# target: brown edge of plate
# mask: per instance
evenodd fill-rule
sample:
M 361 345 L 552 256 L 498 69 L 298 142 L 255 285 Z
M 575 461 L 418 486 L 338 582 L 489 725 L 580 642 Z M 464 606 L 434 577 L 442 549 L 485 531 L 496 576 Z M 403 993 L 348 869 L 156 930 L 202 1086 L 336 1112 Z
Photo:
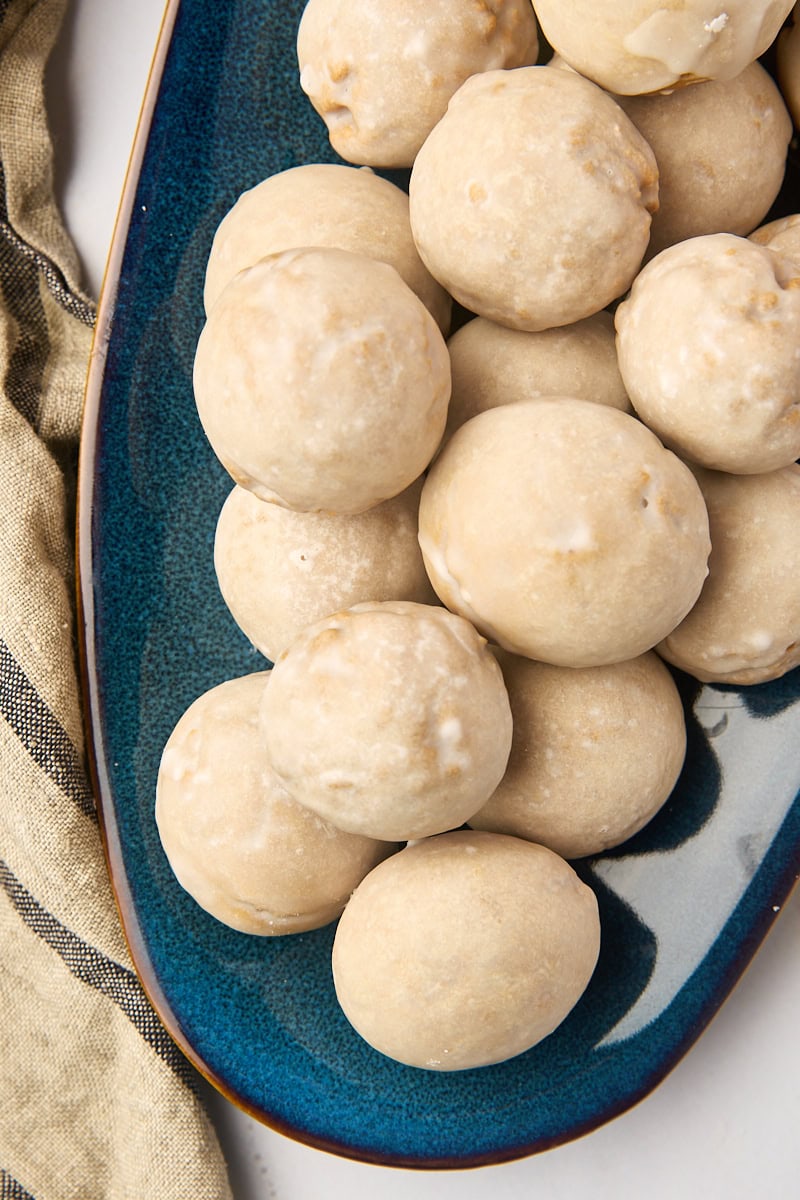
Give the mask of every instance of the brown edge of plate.
M 130 891 L 116 824 L 108 810 L 112 790 L 105 768 L 101 719 L 92 682 L 95 667 L 91 521 L 97 418 L 104 380 L 106 361 L 116 307 L 117 292 L 135 198 L 150 129 L 181 0 L 166 0 L 140 109 L 100 291 L 84 393 L 81 426 L 76 506 L 75 587 L 82 717 L 87 747 L 87 767 L 98 814 L 99 827 L 113 894 L 124 936 L 137 977 L 147 998 L 166 1032 L 197 1073 L 238 1110 L 282 1135 L 321 1151 L 366 1164 L 432 1171 L 467 1170 L 521 1160 L 585 1137 L 639 1105 L 671 1073 L 698 1038 L 676 1052 L 654 1079 L 609 1112 L 588 1121 L 569 1136 L 546 1138 L 536 1145 L 508 1146 L 505 1153 L 485 1153 L 467 1161 L 443 1159 L 432 1161 L 413 1159 L 387 1160 L 380 1153 L 316 1137 L 270 1115 L 241 1097 L 201 1059 L 184 1033 L 152 969 Z M 750 964 L 764 937 L 749 951 L 748 960 L 700 1023 L 699 1038 Z
M 235 1095 L 230 1095 L 201 1060 L 182 1031 L 150 966 L 127 879 L 118 832 L 101 798 L 110 798 L 111 791 L 102 750 L 102 725 L 92 681 L 95 666 L 91 520 L 96 439 L 96 427 L 119 282 L 133 206 L 157 98 L 181 0 L 166 0 L 161 22 L 147 78 L 116 216 L 101 288 L 85 385 L 81 424 L 76 507 L 77 519 L 75 553 L 76 605 L 82 716 L 87 745 L 87 766 L 98 813 L 99 827 L 113 894 L 122 930 L 137 976 L 150 1003 L 169 1036 L 199 1073 L 238 1107 L 251 1112 Z
M 92 587 L 92 504 L 97 422 L 119 282 L 142 164 L 181 0 L 166 0 L 146 83 L 115 221 L 100 293 L 85 386 L 81 425 L 76 505 L 75 588 L 80 690 L 88 772 L 97 811 L 100 834 L 112 891 L 124 937 L 137 978 L 159 1021 L 172 1041 L 200 1076 L 238 1110 L 282 1135 L 313 1148 L 357 1161 L 381 1166 L 388 1165 L 381 1155 L 313 1136 L 249 1103 L 208 1066 L 187 1038 L 152 968 L 129 887 L 118 831 L 110 809 L 112 791 L 104 763 L 102 722 L 95 689 L 94 606 Z M 431 1170 L 431 1163 L 410 1161 L 401 1165 Z M 459 1163 L 436 1163 L 442 1167 L 466 1165 Z M 469 1166 L 496 1161 L 493 1156 Z

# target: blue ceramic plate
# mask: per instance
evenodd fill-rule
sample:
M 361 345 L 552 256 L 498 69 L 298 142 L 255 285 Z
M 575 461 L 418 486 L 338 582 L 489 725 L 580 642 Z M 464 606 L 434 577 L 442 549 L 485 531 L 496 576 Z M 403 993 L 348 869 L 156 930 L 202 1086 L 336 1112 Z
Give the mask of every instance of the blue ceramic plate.
M 335 1002 L 329 960 L 334 927 L 281 939 L 260 939 L 232 932 L 202 911 L 177 884 L 160 847 L 152 812 L 160 751 L 179 716 L 200 693 L 221 681 L 265 666 L 234 625 L 217 590 L 211 553 L 217 516 L 231 484 L 206 443 L 194 409 L 191 382 L 193 352 L 203 319 L 202 290 L 205 261 L 216 225 L 241 191 L 273 172 L 304 162 L 332 160 L 324 128 L 299 90 L 293 50 L 301 0 L 185 0 L 169 7 L 106 284 L 86 411 L 79 512 L 83 652 L 95 772 L 110 869 L 137 969 L 168 1030 L 206 1077 L 253 1115 L 300 1140 L 352 1157 L 404 1165 L 459 1167 L 519 1157 L 574 1138 L 627 1109 L 656 1085 L 697 1038 L 745 967 L 795 881 L 800 867 L 800 672 L 745 692 L 679 680 L 689 719 L 689 757 L 674 796 L 654 822 L 624 848 L 576 865 L 599 897 L 603 930 L 601 959 L 587 992 L 565 1023 L 544 1043 L 512 1061 L 486 1069 L 444 1075 L 407 1068 L 375 1053 L 352 1031 Z

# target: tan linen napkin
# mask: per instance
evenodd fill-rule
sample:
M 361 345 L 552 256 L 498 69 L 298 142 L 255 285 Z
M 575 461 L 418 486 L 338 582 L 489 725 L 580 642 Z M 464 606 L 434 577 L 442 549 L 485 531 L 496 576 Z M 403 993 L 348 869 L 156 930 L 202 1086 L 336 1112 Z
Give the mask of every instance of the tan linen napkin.
M 43 73 L 67 0 L 0 0 L 0 1094 L 0 1200 L 218 1200 L 231 1195 L 219 1144 L 196 1091 L 196 1075 L 159 1024 L 132 969 L 108 881 L 92 794 L 87 781 L 75 649 L 74 570 L 74 486 L 80 416 L 95 310 L 79 289 L 77 260 L 59 220 L 52 196 L 51 149 L 43 103 Z

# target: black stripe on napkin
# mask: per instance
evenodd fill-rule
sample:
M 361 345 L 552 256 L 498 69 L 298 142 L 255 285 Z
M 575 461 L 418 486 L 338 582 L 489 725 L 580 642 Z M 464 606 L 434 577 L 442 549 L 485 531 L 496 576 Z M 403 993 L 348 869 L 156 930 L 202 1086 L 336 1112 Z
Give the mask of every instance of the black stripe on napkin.
M 97 990 L 117 1004 L 144 1039 L 187 1086 L 196 1091 L 196 1081 L 189 1063 L 167 1033 L 153 1010 L 135 973 L 107 956 L 75 934 L 44 908 L 24 887 L 4 861 L 0 858 L 0 884 L 24 923 L 58 954 L 73 976 Z
M 0 638 L 0 712 L 37 764 L 79 809 L 93 820 L 97 820 L 95 805 L 76 751 L 64 729 L 41 698 L 2 638 Z
M 49 291 L 63 308 L 87 326 L 93 327 L 95 319 L 95 309 L 93 305 L 72 291 L 66 282 L 64 275 L 51 259 L 31 246 L 15 232 L 7 220 L 1 220 L 0 225 L 0 233 L 7 244 L 29 264 L 42 273 Z
M 41 393 L 45 367 L 49 351 L 49 341 L 45 313 L 38 290 L 38 280 L 35 266 L 19 256 L 13 244 L 13 233 L 4 221 L 0 218 L 0 291 L 4 306 L 14 323 L 15 331 L 3 386 L 9 400 L 27 421 L 36 429 L 41 405 Z
M 94 325 L 95 317 L 95 310 L 93 305 L 71 290 L 61 269 L 46 255 L 32 246 L 19 235 L 10 223 L 7 205 L 7 194 L 4 170 L 0 162 L 0 234 L 8 247 L 18 256 L 41 273 L 50 292 L 62 307 L 90 327 Z M 0 23 L 2 20 L 2 11 L 0 11 Z
M 4 1169 L 0 1167 L 0 1200 L 35 1200 L 33 1194 L 29 1192 L 8 1172 Z
M 5 378 L 2 382 L 10 401 L 32 426 L 36 429 L 40 410 L 43 379 L 50 348 L 47 321 L 39 290 L 39 274 L 43 277 L 50 292 L 63 308 L 83 323 L 92 327 L 95 319 L 94 307 L 70 290 L 60 269 L 46 256 L 31 246 L 17 234 L 8 219 L 5 172 L 0 161 L 0 288 L 5 308 L 14 321 L 17 334 L 9 357 Z

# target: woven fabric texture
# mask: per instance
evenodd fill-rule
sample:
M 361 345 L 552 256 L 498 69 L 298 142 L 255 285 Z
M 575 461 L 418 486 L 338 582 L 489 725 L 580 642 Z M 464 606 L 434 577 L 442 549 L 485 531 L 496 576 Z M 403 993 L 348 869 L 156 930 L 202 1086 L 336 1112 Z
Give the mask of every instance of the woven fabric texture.
M 0 0 L 0 1031 L 0 1200 L 33 1197 L 37 1200 L 218 1200 L 231 1196 L 221 1149 L 200 1097 L 196 1074 L 160 1025 L 130 964 L 107 875 L 93 796 L 88 782 L 77 671 L 74 590 L 74 495 L 81 412 L 95 313 L 91 299 L 80 291 L 77 259 L 53 203 L 51 153 L 43 95 L 43 70 L 62 21 L 66 0 Z

